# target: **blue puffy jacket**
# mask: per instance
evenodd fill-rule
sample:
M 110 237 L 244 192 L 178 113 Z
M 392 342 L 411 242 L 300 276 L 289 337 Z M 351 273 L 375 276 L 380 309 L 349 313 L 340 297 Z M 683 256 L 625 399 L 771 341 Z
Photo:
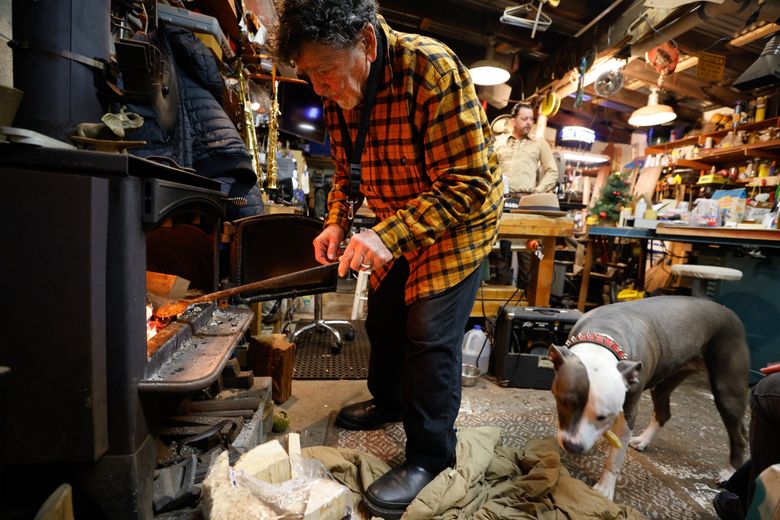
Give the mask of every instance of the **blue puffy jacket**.
M 176 75 L 169 83 L 171 89 L 177 89 L 178 100 L 174 123 L 167 127 L 160 122 L 166 120 L 150 105 L 128 105 L 128 110 L 141 114 L 145 120 L 144 126 L 132 134 L 132 138 L 148 141 L 146 147 L 129 150 L 134 154 L 143 157 L 164 156 L 172 159 L 182 166 L 194 168 L 197 174 L 220 181 L 223 185 L 223 192 L 232 197 L 245 197 L 249 203 L 241 209 L 228 205 L 228 218 L 235 218 L 262 213 L 262 202 L 250 156 L 242 139 L 233 123 L 222 108 L 223 85 L 216 61 L 210 50 L 189 30 L 161 23 L 160 27 L 149 39 L 160 51 L 163 59 L 170 63 Z

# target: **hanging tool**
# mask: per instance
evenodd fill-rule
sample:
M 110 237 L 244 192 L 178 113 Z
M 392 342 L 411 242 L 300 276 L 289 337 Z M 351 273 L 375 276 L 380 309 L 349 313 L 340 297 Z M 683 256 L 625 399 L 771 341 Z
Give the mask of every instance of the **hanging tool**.
M 536 31 L 544 31 L 551 25 L 552 21 L 548 15 L 542 12 L 542 4 L 546 2 L 550 4 L 550 6 L 555 7 L 560 4 L 560 0 L 540 0 L 535 16 L 531 15 L 532 11 L 535 9 L 533 1 L 517 6 L 505 8 L 503 14 L 499 20 L 503 23 L 532 29 L 531 38 L 534 38 Z
M 588 68 L 588 60 L 586 56 L 582 56 L 578 69 L 579 74 L 577 92 L 574 104 L 575 108 L 580 106 L 583 101 L 584 86 L 584 82 L 585 74 Z
M 193 298 L 174 301 L 161 306 L 154 311 L 154 315 L 161 318 L 168 318 L 176 316 L 182 313 L 191 305 L 199 303 L 205 303 L 234 296 L 245 292 L 272 289 L 293 285 L 299 285 L 309 283 L 320 283 L 323 277 L 332 272 L 336 272 L 338 268 L 338 262 L 330 264 L 314 267 L 242 285 Z
M 554 92 L 550 90 L 544 97 L 541 104 L 539 109 L 541 114 L 547 117 L 551 117 L 557 114 L 558 110 L 559 110 L 561 101 L 559 96 Z

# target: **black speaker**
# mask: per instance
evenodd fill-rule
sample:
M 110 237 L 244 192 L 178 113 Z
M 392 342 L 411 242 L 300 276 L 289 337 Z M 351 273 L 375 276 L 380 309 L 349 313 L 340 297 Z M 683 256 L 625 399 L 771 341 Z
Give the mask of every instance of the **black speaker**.
M 547 353 L 551 344 L 564 345 L 573 326 L 582 315 L 579 310 L 507 306 L 500 310 L 497 320 L 492 371 L 501 385 L 522 388 L 550 389 L 554 373 L 552 364 L 547 358 Z

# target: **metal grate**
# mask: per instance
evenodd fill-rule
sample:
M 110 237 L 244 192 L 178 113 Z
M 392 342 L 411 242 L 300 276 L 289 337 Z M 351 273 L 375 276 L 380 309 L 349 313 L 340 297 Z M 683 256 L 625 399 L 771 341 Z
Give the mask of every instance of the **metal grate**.
M 352 321 L 355 331 L 355 337 L 351 340 L 345 340 L 343 347 L 339 353 L 333 354 L 330 348 L 333 340 L 332 335 L 325 332 L 312 331 L 302 334 L 296 345 L 293 379 L 367 379 L 370 345 L 365 328 L 365 322 L 361 320 Z M 296 328 L 301 328 L 311 321 L 301 321 L 296 324 Z M 340 325 L 334 327 L 343 334 L 346 328 Z

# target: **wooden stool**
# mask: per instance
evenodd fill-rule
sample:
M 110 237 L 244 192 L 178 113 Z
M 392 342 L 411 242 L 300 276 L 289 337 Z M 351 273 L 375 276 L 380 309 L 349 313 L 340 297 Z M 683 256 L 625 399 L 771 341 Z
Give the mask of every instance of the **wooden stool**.
M 729 281 L 737 281 L 741 280 L 743 274 L 740 270 L 716 266 L 683 264 L 674 264 L 671 269 L 673 276 L 688 278 L 691 280 L 692 287 L 691 292 L 693 296 L 704 298 L 712 299 L 707 293 L 714 295 L 717 290 L 717 286 L 722 280 Z M 709 282 L 713 282 L 713 286 L 709 287 L 711 291 L 707 291 Z

